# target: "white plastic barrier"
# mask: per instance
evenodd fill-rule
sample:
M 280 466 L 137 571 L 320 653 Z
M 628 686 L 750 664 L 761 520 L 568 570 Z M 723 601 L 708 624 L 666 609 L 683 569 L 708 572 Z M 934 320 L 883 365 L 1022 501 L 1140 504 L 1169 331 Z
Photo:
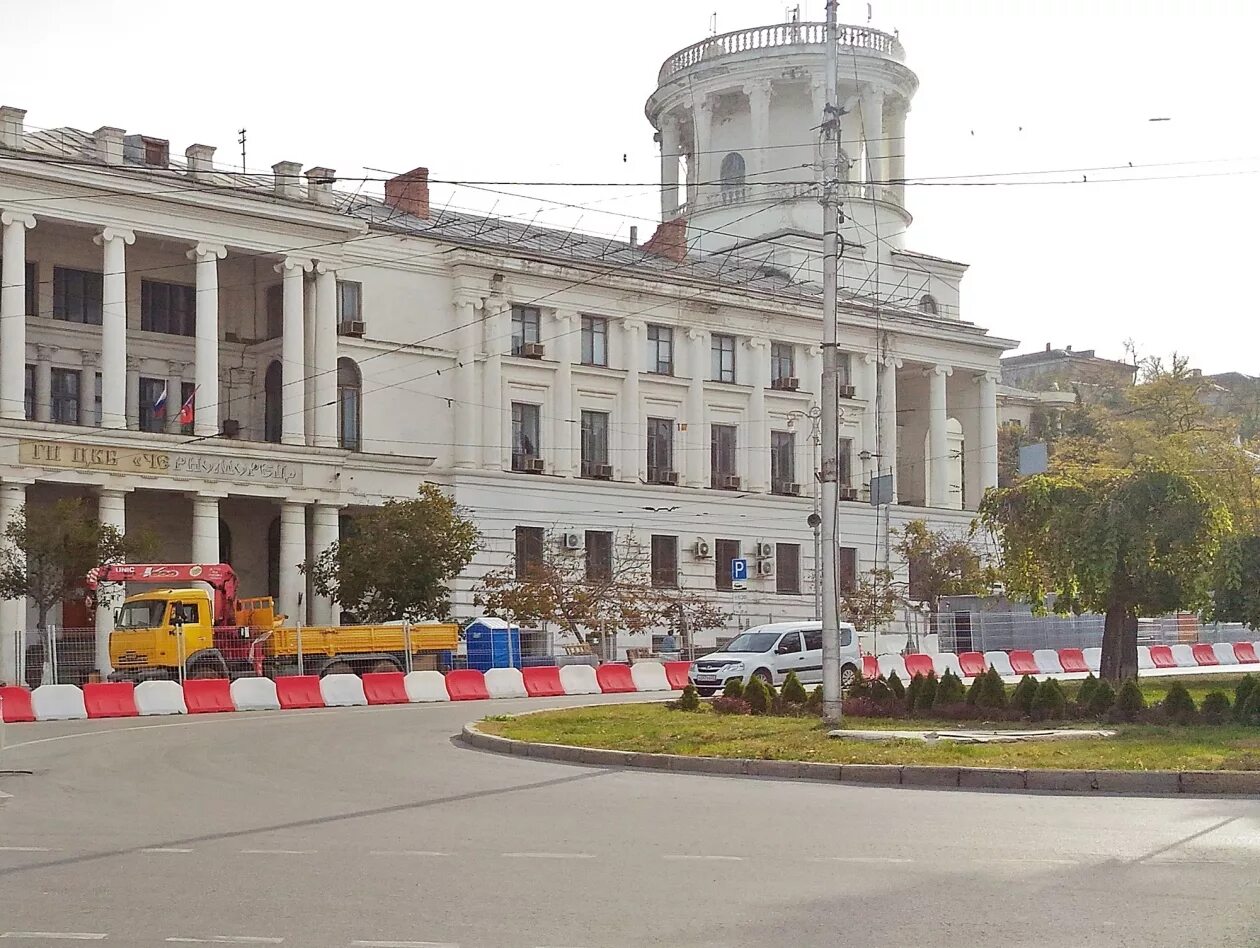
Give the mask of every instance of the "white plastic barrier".
M 1057 651 L 1053 649 L 1038 649 L 1033 652 L 1033 657 L 1040 672 L 1045 675 L 1063 674 L 1063 669 L 1058 657 Z
M 575 664 L 560 666 L 560 679 L 566 695 L 600 694 L 602 690 L 599 686 L 594 666 Z
M 634 663 L 631 667 L 631 675 L 637 692 L 668 691 L 673 690 L 670 684 L 663 664 L 656 661 L 643 661 Z
M 1092 673 L 1096 674 L 1100 673 L 1102 649 L 1098 647 L 1089 648 L 1083 649 L 1083 657 L 1087 667 Z
M 355 674 L 340 673 L 327 675 L 320 679 L 320 690 L 326 707 L 367 706 L 367 701 L 361 679 Z
M 527 693 L 521 672 L 515 668 L 490 668 L 484 674 L 486 688 L 491 698 L 503 698 L 526 697 Z
M 956 654 L 952 653 L 936 653 L 931 655 L 934 669 L 938 678 L 942 677 L 947 670 L 950 671 L 959 678 L 965 677 Z
M 450 701 L 443 674 L 434 670 L 424 670 L 408 673 L 404 679 L 404 685 L 409 701 L 413 703 L 440 702 Z
M 42 721 L 65 720 L 82 720 L 88 718 L 83 693 L 77 686 L 66 684 L 52 684 L 36 687 L 32 693 L 32 707 L 37 720 Z
M 1198 663 L 1193 654 L 1192 646 L 1190 644 L 1183 643 L 1170 646 L 1171 655 L 1178 668 L 1191 668 L 1198 667 Z
M 275 682 L 269 678 L 259 677 L 247 677 L 232 681 L 230 685 L 230 694 L 234 707 L 239 711 L 281 710 Z
M 1138 666 L 1139 670 L 1149 670 L 1156 667 L 1151 655 L 1149 646 L 1138 646 Z
M 1233 665 L 1238 664 L 1238 660 L 1233 648 L 1233 642 L 1213 643 L 1213 651 L 1220 665 Z
M 905 666 L 904 659 L 901 655 L 893 654 L 886 654 L 878 656 L 879 673 L 886 678 L 895 672 L 902 682 L 910 681 L 910 677 Z
M 187 709 L 182 688 L 178 682 L 167 680 L 151 680 L 138 683 L 134 690 L 134 698 L 138 713 L 142 716 L 187 714 Z
M 1008 654 L 1004 651 L 984 651 L 984 658 L 987 665 L 994 668 L 1005 681 L 1019 678 L 1012 668 Z

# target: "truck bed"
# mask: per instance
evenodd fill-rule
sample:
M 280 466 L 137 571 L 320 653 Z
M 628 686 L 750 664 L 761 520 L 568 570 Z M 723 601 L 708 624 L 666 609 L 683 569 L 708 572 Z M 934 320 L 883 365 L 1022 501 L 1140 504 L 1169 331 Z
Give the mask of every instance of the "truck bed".
M 303 654 L 347 655 L 384 652 L 403 654 L 407 649 L 407 639 L 402 626 L 379 626 L 304 627 L 301 633 Z M 452 624 L 412 625 L 410 633 L 410 648 L 412 653 L 454 650 L 458 643 L 459 626 Z M 298 633 L 296 628 L 284 627 L 275 630 L 265 644 L 267 654 L 272 657 L 296 656 L 298 652 Z

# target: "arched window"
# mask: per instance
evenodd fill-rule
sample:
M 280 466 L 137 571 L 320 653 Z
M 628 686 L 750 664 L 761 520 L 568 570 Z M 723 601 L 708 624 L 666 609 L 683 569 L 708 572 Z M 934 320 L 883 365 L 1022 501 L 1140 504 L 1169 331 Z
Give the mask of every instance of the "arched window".
M 277 515 L 270 523 L 267 535 L 267 572 L 268 594 L 274 598 L 279 598 L 280 550 L 280 540 L 281 526 L 280 519 Z
M 264 386 L 264 439 L 275 444 L 281 442 L 283 419 L 283 370 L 280 362 L 276 360 L 271 362 L 266 371 Z
M 722 196 L 727 197 L 742 194 L 745 184 L 745 160 L 739 152 L 730 152 L 723 158 L 720 171 L 720 181 Z
M 219 562 L 231 565 L 232 561 L 232 537 L 230 529 L 226 521 L 219 519 Z
M 924 294 L 919 301 L 919 308 L 920 312 L 930 315 L 939 315 L 939 310 L 938 303 L 935 297 L 929 294 Z
M 360 372 L 354 360 L 342 357 L 337 360 L 337 372 L 338 443 L 341 448 L 354 451 L 361 450 L 362 381 Z

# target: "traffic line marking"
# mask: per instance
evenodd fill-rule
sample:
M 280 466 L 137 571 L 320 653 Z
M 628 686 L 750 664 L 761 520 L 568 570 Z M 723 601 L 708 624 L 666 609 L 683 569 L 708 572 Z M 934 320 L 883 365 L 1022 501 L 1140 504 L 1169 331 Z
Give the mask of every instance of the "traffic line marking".
M 813 857 L 808 861 L 815 862 L 829 862 L 871 864 L 907 864 L 914 861 L 909 858 L 878 856 L 826 856 L 824 857 Z
M 715 861 L 743 861 L 744 857 L 740 856 L 728 855 L 682 854 L 667 854 L 663 858 L 667 860 L 679 861 L 686 860 Z
M 54 940 L 103 940 L 108 937 L 108 933 L 59 932 L 11 931 L 0 934 L 0 939 Z
M 368 854 L 375 856 L 413 856 L 444 857 L 450 855 L 449 853 L 436 851 L 412 850 L 402 850 L 398 851 L 382 850 L 373 850 Z
M 41 852 L 50 852 L 55 851 L 46 847 L 30 846 L 0 846 L 0 852 L 22 852 L 26 853 Z
M 294 850 L 272 849 L 245 849 L 240 852 L 244 854 L 277 855 L 301 855 L 314 854 L 316 850 Z
M 282 944 L 285 939 L 278 937 L 256 936 L 235 936 L 217 935 L 202 938 L 194 937 L 169 937 L 164 940 L 169 943 L 218 944 Z
M 140 852 L 154 854 L 186 854 L 193 853 L 194 849 L 188 848 L 158 847 L 140 849 Z
M 595 854 L 585 853 L 530 852 L 508 852 L 500 854 L 506 858 L 527 858 L 550 859 L 587 859 L 596 858 Z
M 459 948 L 459 944 L 444 942 L 432 942 L 381 940 L 355 940 L 350 943 L 353 948 Z

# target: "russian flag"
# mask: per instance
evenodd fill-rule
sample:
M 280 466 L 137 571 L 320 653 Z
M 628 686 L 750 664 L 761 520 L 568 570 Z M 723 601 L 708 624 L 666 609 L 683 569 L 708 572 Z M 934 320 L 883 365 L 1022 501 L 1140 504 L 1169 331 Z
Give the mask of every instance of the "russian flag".
M 167 399 L 168 397 L 167 390 L 165 386 L 152 405 L 152 412 L 155 417 L 164 417 L 166 412 Z

